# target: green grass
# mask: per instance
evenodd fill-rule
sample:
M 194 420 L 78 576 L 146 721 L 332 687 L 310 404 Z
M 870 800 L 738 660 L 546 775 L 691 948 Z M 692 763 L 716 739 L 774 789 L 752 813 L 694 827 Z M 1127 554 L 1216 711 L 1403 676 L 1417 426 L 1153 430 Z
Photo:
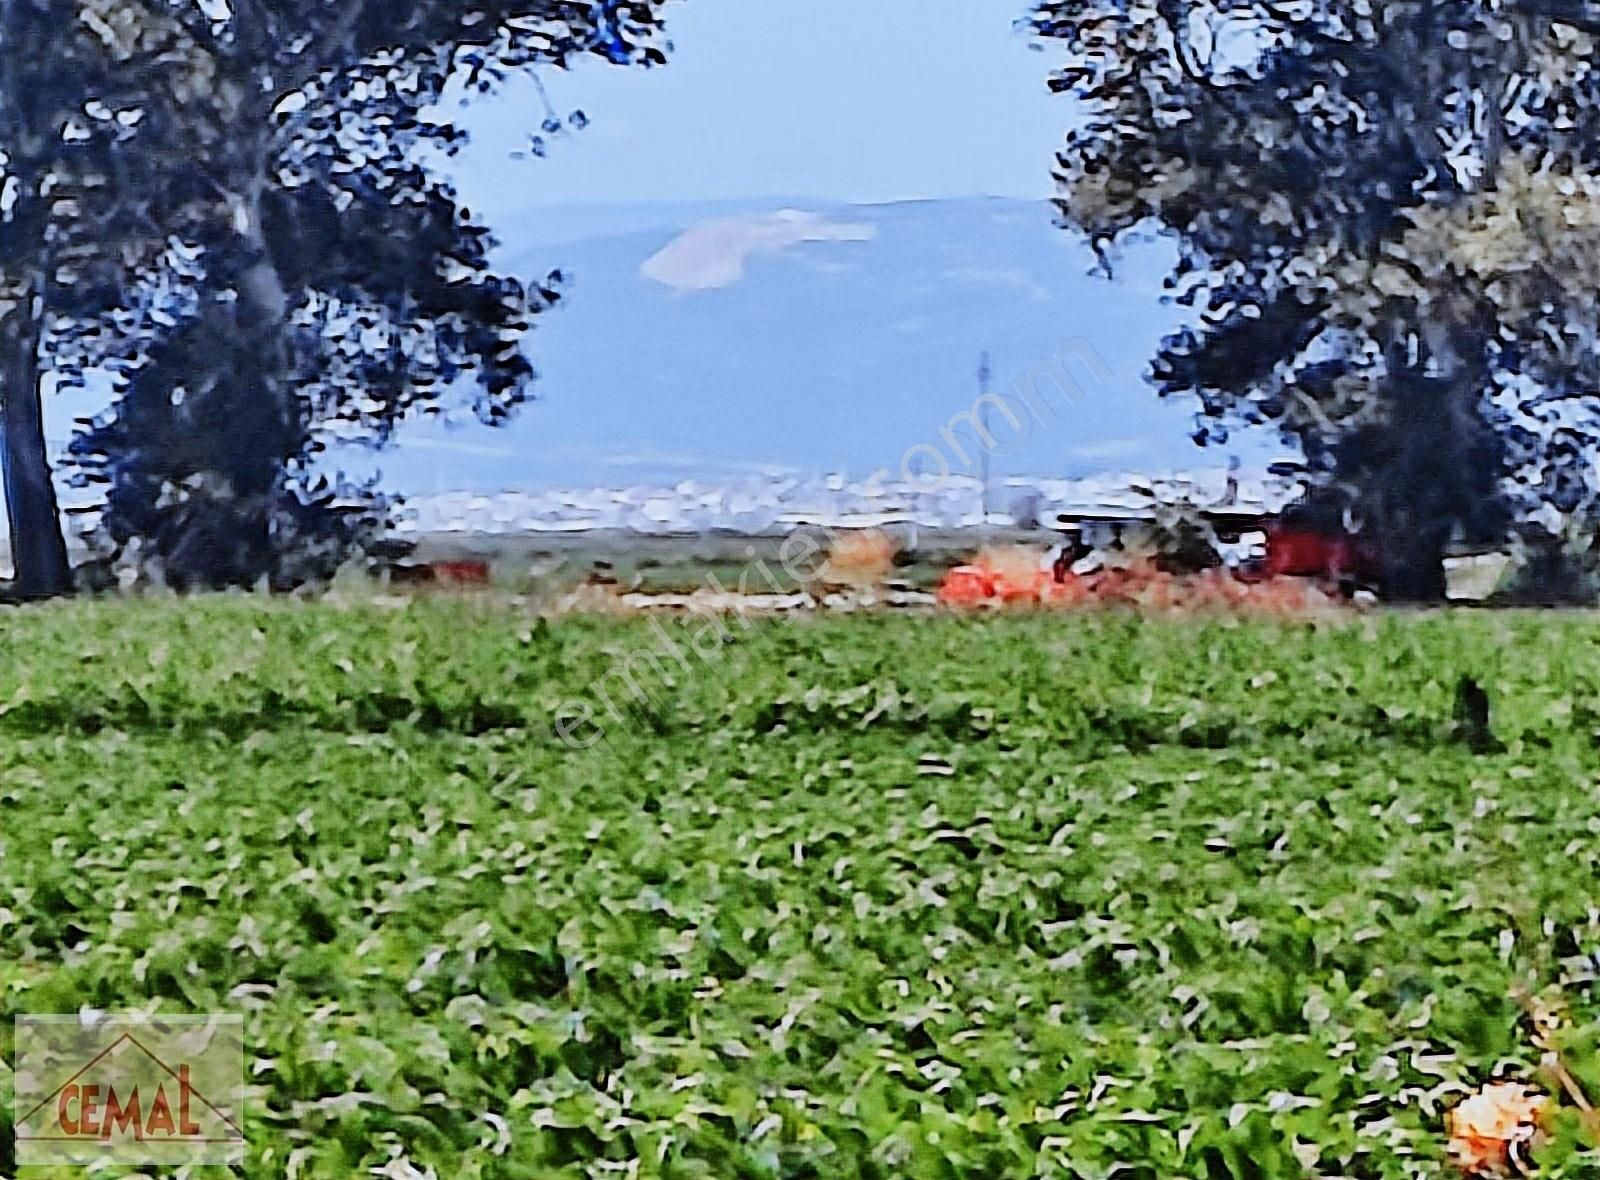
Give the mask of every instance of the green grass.
M 1582 616 L 1395 616 L 1310 625 L 1089 618 L 850 618 L 742 628 L 711 662 L 679 666 L 591 752 L 566 749 L 550 726 L 563 701 L 587 697 L 618 656 L 660 641 L 643 623 L 538 621 L 507 608 L 441 600 L 395 609 L 233 601 L 70 605 L 0 615 L 0 1058 L 10 1059 L 10 1016 L 93 1008 L 244 1012 L 251 1065 L 249 1177 L 357 1177 L 398 1157 L 443 1179 L 605 1177 L 1382 1177 L 1443 1175 L 1442 1113 L 1468 1085 L 1537 1064 L 1508 994 L 1516 983 L 1565 990 L 1579 1042 L 1600 1028 L 1595 953 L 1600 951 L 1600 623 Z M 1466 673 L 1490 691 L 1499 750 L 1476 756 L 1451 737 L 1454 688 Z M 1595 1176 L 1600 1164 L 1563 1142 L 1547 1153 L 1542 1176 Z M 0 1070 L 0 1173 L 11 1173 L 10 1080 Z M 1600 1097 L 1600 1059 L 1574 1054 Z M 668 627 L 685 649 L 705 624 Z

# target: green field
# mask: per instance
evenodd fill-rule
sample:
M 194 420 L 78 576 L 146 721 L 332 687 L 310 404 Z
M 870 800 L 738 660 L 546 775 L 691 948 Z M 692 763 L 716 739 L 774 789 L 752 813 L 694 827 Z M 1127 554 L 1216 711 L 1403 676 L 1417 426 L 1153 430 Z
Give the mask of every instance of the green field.
M 402 609 L 235 599 L 205 603 L 77 604 L 0 615 L 0 1056 L 10 1060 L 10 1016 L 92 1008 L 244 1013 L 249 1037 L 251 1177 L 916 1177 L 1387 1177 L 1444 1175 L 1442 1113 L 1467 1086 L 1537 1064 L 1510 990 L 1564 990 L 1575 1064 L 1600 1096 L 1600 1058 L 1581 1049 L 1600 1032 L 1600 619 L 1496 614 L 1368 617 L 1316 624 L 1141 621 L 1130 617 L 848 618 L 742 628 L 715 659 L 682 667 L 588 753 L 558 742 L 550 718 L 628 651 L 660 642 L 644 624 L 596 620 L 546 624 L 507 607 L 438 599 Z M 1451 728 L 1461 675 L 1480 680 L 1493 701 L 1496 748 L 1475 755 Z M 1558 1136 L 1540 1175 L 1595 1176 L 1600 1164 Z M 10 1077 L 0 1070 L 0 1173 L 13 1173 Z M 685 645 L 705 625 L 670 626 Z

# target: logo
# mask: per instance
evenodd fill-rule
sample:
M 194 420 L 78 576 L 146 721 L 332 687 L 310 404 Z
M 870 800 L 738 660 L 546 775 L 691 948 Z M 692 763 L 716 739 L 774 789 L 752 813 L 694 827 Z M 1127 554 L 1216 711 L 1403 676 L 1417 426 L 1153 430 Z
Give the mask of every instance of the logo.
M 20 1016 L 16 1019 L 15 1126 L 18 1165 L 88 1165 L 100 1162 L 177 1166 L 185 1164 L 233 1164 L 242 1161 L 246 1144 L 243 1128 L 244 1059 L 240 1016 L 140 1017 L 99 1015 L 92 1018 L 71 1016 Z

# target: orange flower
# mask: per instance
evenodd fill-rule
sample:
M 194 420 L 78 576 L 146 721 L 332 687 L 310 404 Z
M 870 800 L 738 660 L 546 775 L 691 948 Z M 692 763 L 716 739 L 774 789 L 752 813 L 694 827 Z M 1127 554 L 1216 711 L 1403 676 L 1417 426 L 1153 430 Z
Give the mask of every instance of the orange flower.
M 1501 1172 L 1509 1162 L 1512 1145 L 1532 1140 L 1538 1126 L 1538 1116 L 1548 1101 L 1547 1096 L 1519 1083 L 1503 1082 L 1492 1084 L 1461 1102 L 1446 1118 L 1450 1132 L 1449 1151 L 1454 1162 L 1468 1175 L 1491 1175 Z

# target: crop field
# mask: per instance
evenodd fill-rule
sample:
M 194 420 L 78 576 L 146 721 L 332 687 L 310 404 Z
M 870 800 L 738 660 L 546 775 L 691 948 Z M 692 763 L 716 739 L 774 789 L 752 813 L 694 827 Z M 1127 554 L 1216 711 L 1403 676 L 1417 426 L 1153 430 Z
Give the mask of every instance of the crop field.
M 730 643 L 692 649 L 709 624 L 536 619 L 510 606 L 441 599 L 397 607 L 232 600 L 67 605 L 0 615 L 0 1052 L 10 1061 L 13 1015 L 91 1010 L 243 1013 L 247 1028 L 249 1177 L 670 1178 L 1389 1177 L 1446 1175 L 1444 1111 L 1493 1077 L 1535 1079 L 1541 1056 L 1512 994 L 1520 987 L 1566 1012 L 1553 1036 L 1582 1087 L 1600 1095 L 1600 620 L 1578 615 L 1371 615 L 1308 623 L 1071 615 L 1011 618 L 865 617 L 730 626 Z M 562 743 L 552 719 L 664 634 L 692 654 L 641 670 L 649 704 L 621 703 L 592 750 Z M 1539 1176 L 1597 1176 L 1600 1166 L 1570 1117 L 1539 1148 Z M 1489 695 L 1493 737 L 1464 733 L 1455 714 L 1463 675 Z M 0 1174 L 14 1174 L 10 1074 L 0 1066 Z

